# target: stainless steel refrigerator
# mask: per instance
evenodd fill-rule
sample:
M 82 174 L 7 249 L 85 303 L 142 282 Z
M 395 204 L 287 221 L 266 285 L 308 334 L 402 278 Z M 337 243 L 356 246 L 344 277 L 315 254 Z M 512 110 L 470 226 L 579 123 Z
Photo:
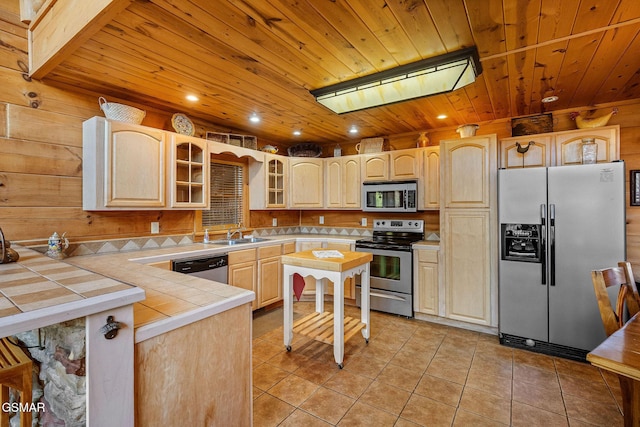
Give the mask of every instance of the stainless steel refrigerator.
M 541 168 L 503 169 L 498 171 L 500 250 L 499 275 L 499 326 L 500 340 L 504 344 L 581 360 L 606 337 L 599 313 L 590 275 L 591 270 L 610 267 L 626 259 L 625 178 L 624 162 L 620 162 Z

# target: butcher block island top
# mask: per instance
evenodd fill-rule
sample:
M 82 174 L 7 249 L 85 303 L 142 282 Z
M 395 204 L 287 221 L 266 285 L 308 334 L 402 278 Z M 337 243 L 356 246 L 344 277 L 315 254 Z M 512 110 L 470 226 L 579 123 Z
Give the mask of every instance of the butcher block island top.
M 323 252 L 322 248 L 314 250 L 308 250 L 282 256 L 281 260 L 282 264 L 319 269 L 321 270 L 342 272 L 372 260 L 373 256 L 371 253 L 365 252 L 339 251 L 343 254 L 343 257 L 338 257 L 318 258 L 313 252 Z

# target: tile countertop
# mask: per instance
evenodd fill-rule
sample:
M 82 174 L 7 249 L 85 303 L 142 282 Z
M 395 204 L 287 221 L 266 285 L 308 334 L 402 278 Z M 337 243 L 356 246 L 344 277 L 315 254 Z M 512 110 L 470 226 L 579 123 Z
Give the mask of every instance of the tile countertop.
M 435 250 L 439 250 L 440 246 L 440 241 L 437 241 L 426 240 L 422 241 L 416 242 L 412 245 L 412 250 L 420 249 Z
M 36 251 L 16 245 L 12 247 L 19 253 L 20 257 L 17 263 L 0 264 L 0 337 L 6 336 L 66 321 L 134 303 L 145 299 L 143 290 L 100 274 L 93 273 L 47 257 Z
M 152 266 L 147 264 L 179 259 L 210 255 L 300 240 L 309 241 L 317 240 L 326 241 L 355 241 L 355 237 L 345 238 L 334 236 L 312 235 L 280 235 L 271 237 L 266 241 L 231 246 L 199 243 L 165 248 L 72 257 L 65 259 L 65 263 L 141 288 L 146 294 L 146 299 L 134 304 L 135 341 L 140 342 L 169 331 L 255 300 L 255 293 L 244 289 Z

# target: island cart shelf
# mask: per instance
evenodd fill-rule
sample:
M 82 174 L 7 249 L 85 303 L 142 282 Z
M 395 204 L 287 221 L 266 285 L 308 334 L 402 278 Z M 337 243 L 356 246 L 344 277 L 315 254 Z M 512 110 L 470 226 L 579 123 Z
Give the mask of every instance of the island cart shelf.
M 343 368 L 344 348 L 344 342 L 355 335 L 360 331 L 367 342 L 370 336 L 369 287 L 369 264 L 373 257 L 371 253 L 361 252 L 341 251 L 342 257 L 326 258 L 318 258 L 313 254 L 314 250 L 308 250 L 282 256 L 283 271 L 284 315 L 284 345 L 290 352 L 294 332 L 333 346 L 335 360 L 339 368 Z M 293 323 L 293 297 L 294 277 L 296 273 L 305 278 L 310 276 L 316 278 L 316 311 Z M 361 320 L 344 316 L 344 283 L 347 278 L 357 275 L 361 275 Z M 333 303 L 334 307 L 333 313 L 324 311 L 324 292 L 326 284 L 326 280 L 330 280 L 334 285 Z
M 333 327 L 334 315 L 330 312 L 326 312 L 320 313 L 314 312 L 296 321 L 293 326 L 293 332 L 330 345 L 334 344 L 334 334 Z M 366 326 L 366 325 L 359 320 L 346 316 L 344 318 L 344 343 L 355 335 Z

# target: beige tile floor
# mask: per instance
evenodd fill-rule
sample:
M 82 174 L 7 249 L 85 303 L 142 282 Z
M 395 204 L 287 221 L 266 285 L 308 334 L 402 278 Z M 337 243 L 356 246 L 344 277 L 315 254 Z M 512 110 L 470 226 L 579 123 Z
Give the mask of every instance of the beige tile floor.
M 373 312 L 371 338 L 367 345 L 359 334 L 345 344 L 344 369 L 340 370 L 334 362 L 332 347 L 294 334 L 293 350 L 286 353 L 283 344 L 281 308 L 265 314 L 257 314 L 254 319 L 253 360 L 254 426 L 504 426 L 619 426 L 623 424 L 618 378 L 587 364 L 501 346 L 495 336 Z M 294 318 L 314 310 L 313 303 L 300 302 L 294 305 Z M 346 307 L 347 316 L 358 317 L 358 309 Z

